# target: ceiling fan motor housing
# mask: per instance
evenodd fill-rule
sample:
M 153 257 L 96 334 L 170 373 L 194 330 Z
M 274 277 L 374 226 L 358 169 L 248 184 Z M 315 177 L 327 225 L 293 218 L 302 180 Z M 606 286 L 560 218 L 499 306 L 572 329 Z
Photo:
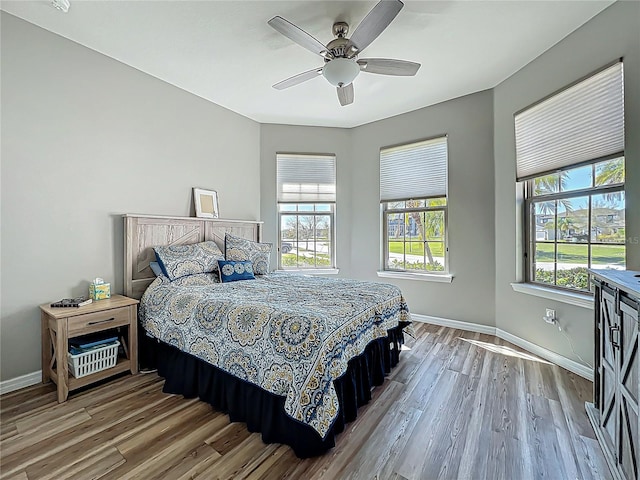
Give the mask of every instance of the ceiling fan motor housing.
M 335 58 L 353 58 L 357 52 L 357 49 L 352 42 L 348 39 L 344 37 L 338 37 L 327 44 L 326 48 L 329 53 Z

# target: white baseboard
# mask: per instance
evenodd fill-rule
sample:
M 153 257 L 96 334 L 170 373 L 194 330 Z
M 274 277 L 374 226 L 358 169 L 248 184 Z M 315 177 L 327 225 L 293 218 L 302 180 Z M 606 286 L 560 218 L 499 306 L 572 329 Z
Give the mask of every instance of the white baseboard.
M 426 323 L 443 326 L 468 331 L 492 335 L 496 335 L 496 328 L 492 326 L 454 320 L 444 318 L 411 313 L 411 318 L 416 321 Z
M 510 342 L 522 348 L 578 375 L 593 382 L 593 372 L 591 368 L 523 339 L 503 330 L 491 326 L 412 313 L 411 315 L 412 319 L 418 322 L 428 323 L 462 330 L 493 335 Z M 42 372 L 37 371 L 15 378 L 0 382 L 0 395 L 40 383 Z
M 593 381 L 593 370 L 587 366 L 523 339 L 499 328 L 485 325 L 411 313 L 412 319 L 419 322 L 427 323 L 468 331 L 493 335 L 512 343 L 532 353 L 588 380 Z
M 38 384 L 42 381 L 42 371 L 40 370 L 25 375 L 4 381 L 0 382 L 0 395 L 14 391 L 19 389 Z
M 587 366 L 544 348 L 523 339 L 501 329 L 496 329 L 496 336 L 502 339 L 510 342 L 526 350 L 582 377 L 593 382 L 593 369 Z

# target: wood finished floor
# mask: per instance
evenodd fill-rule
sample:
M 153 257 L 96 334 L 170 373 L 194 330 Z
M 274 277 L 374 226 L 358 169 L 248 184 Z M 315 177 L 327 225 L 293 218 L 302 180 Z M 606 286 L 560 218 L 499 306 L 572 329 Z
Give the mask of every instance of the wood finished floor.
M 382 386 L 374 390 L 374 400 L 360 410 L 358 418 L 338 438 L 336 447 L 320 458 L 299 460 L 287 446 L 263 444 L 259 434 L 249 434 L 242 423 L 230 423 L 227 416 L 214 411 L 205 403 L 162 393 L 162 380 L 154 374 L 128 376 L 71 396 L 66 403 L 58 405 L 52 385 L 36 386 L 1 396 L 0 475 L 3 479 L 264 479 L 488 479 L 492 480 L 557 479 L 610 479 L 610 474 L 584 410 L 584 402 L 591 400 L 591 383 L 556 366 L 547 363 L 496 337 L 425 324 L 416 324 L 416 339 L 408 339 L 401 361 Z

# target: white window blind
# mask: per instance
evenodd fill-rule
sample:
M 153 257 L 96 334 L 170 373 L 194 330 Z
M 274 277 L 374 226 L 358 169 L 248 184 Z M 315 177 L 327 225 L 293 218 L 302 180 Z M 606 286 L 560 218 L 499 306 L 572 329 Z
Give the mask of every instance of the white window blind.
M 297 203 L 308 202 L 319 203 L 336 201 L 336 155 L 290 154 L 280 154 L 276 155 L 277 165 L 277 177 L 278 201 Z
M 440 137 L 435 139 L 394 147 L 382 149 L 380 156 L 380 202 L 397 201 L 419 198 L 447 196 L 447 137 Z
M 623 63 L 619 62 L 545 100 L 515 115 L 515 128 L 517 163 L 517 180 L 521 181 L 539 175 L 553 172 L 569 166 L 619 153 L 624 151 L 624 114 Z

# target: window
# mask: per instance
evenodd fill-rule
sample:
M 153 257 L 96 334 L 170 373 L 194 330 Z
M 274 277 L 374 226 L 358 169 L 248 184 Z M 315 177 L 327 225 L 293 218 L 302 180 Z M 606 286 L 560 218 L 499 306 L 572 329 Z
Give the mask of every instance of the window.
M 278 211 L 279 218 L 278 227 L 279 248 L 278 265 L 280 269 L 335 269 L 335 232 L 334 223 L 336 196 L 336 155 L 302 154 L 280 154 L 276 155 L 277 165 Z
M 530 238 L 528 251 L 531 255 L 529 278 L 532 282 L 572 289 L 586 291 L 590 288 L 587 268 L 625 268 L 625 205 L 624 182 L 624 158 L 620 157 L 548 175 L 538 176 L 526 182 L 527 195 L 526 204 L 528 234 Z
M 525 197 L 525 244 L 526 281 L 586 293 L 590 290 L 590 278 L 587 269 L 606 268 L 625 269 L 625 191 L 623 68 L 621 61 L 572 86 L 515 116 L 518 181 L 523 182 Z
M 415 143 L 382 149 L 380 159 L 380 187 L 383 233 L 383 248 L 384 270 L 391 271 L 422 273 L 448 273 L 447 225 L 447 140 L 445 136 Z

